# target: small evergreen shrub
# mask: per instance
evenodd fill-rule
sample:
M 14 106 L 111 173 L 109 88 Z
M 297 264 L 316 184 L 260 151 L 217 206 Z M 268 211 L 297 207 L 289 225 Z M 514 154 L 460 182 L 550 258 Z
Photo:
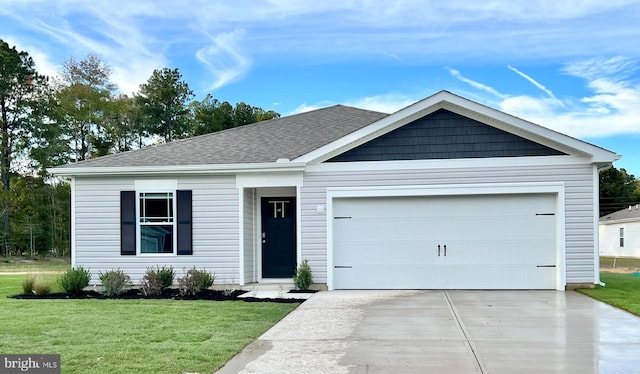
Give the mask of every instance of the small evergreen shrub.
M 34 292 L 34 288 L 36 281 L 36 279 L 32 276 L 30 276 L 24 280 L 22 285 L 24 294 L 33 294 Z
M 33 293 L 36 295 L 41 296 L 45 296 L 51 293 L 51 285 L 43 280 L 40 279 L 35 282 L 33 288 Z
M 167 267 L 163 266 L 162 268 L 156 267 L 155 271 L 157 272 L 160 278 L 161 283 L 164 288 L 168 288 L 172 286 L 175 276 L 175 272 L 172 266 Z
M 305 259 L 296 270 L 296 274 L 294 275 L 293 280 L 295 285 L 298 290 L 307 290 L 311 285 L 313 281 L 311 269 L 309 265 L 308 260 Z
M 173 284 L 175 273 L 172 266 L 159 268 L 158 266 L 154 267 L 147 268 L 145 275 L 141 281 L 140 288 L 144 295 L 149 296 L 160 296 L 162 292 Z
M 88 286 L 91 276 L 90 272 L 81 266 L 71 269 L 58 278 L 58 282 L 65 292 L 72 294 L 77 294 L 81 292 L 84 288 Z
M 204 270 L 205 269 L 199 270 L 194 267 L 187 271 L 184 277 L 178 280 L 179 291 L 182 296 L 189 295 L 195 295 L 200 292 L 212 286 L 214 282 L 214 275 Z
M 121 269 L 114 270 L 108 271 L 104 273 L 99 273 L 99 278 L 102 284 L 102 288 L 101 293 L 108 297 L 114 297 L 122 294 L 131 288 L 131 280 L 129 276 L 125 274 Z

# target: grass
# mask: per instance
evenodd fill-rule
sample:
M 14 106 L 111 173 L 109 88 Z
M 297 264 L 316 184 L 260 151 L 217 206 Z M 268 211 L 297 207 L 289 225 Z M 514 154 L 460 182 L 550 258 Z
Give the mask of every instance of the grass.
M 603 268 L 626 267 L 629 268 L 640 268 L 640 258 L 626 258 L 604 257 L 600 257 L 600 266 Z
M 219 368 L 245 346 L 298 306 L 297 304 L 262 303 L 165 300 L 18 300 L 5 297 L 22 293 L 22 282 L 29 275 L 19 274 L 0 275 L 0 305 L 4 318 L 0 319 L 0 353 L 61 353 L 62 373 L 113 373 L 117 372 L 156 373 L 181 373 L 186 372 L 209 373 Z M 37 275 L 53 283 L 58 275 L 49 273 Z M 49 265 L 44 265 L 44 271 L 51 271 Z M 36 268 L 31 268 L 30 273 L 38 274 Z M 51 292 L 60 291 L 56 284 Z
M 0 263 L 0 273 L 7 273 L 18 272 L 25 273 L 33 272 L 37 273 L 50 272 L 59 273 L 67 271 L 70 267 L 69 259 L 49 258 L 36 258 L 12 257 L 8 259 L 3 257 Z
M 640 276 L 636 276 L 632 274 L 624 274 L 601 272 L 601 281 L 605 283 L 606 287 L 597 286 L 592 289 L 580 289 L 577 291 L 606 303 L 640 316 Z

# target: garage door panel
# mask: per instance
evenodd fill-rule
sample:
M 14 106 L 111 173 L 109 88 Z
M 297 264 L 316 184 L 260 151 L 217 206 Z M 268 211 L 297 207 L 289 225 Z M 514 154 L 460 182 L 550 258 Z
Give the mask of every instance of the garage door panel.
M 334 288 L 402 288 L 524 289 L 555 288 L 556 268 L 556 258 L 555 237 L 556 233 L 555 194 L 516 194 L 471 196 L 347 198 L 334 200 L 333 243 L 334 272 Z

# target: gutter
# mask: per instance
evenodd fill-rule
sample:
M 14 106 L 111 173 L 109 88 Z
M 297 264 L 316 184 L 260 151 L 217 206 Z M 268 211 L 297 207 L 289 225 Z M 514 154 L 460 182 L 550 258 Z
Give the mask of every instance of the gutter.
M 74 167 L 74 166 L 50 168 L 46 170 L 53 175 L 64 177 L 79 176 L 90 176 L 147 175 L 190 174 L 208 175 L 219 174 L 233 174 L 257 172 L 303 172 L 306 168 L 306 163 L 302 162 L 292 162 L 286 159 L 281 159 L 276 162 L 268 163 L 224 164 L 182 165 L 146 166 L 104 167 Z

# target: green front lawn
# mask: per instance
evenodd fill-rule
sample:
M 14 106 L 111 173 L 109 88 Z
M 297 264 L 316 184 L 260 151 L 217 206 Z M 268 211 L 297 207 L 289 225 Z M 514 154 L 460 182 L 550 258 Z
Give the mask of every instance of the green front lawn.
M 216 370 L 245 346 L 293 310 L 298 304 L 263 303 L 167 300 L 16 300 L 5 296 L 22 293 L 22 282 L 28 275 L 0 275 L 0 308 L 3 316 L 0 320 L 0 353 L 60 353 L 63 373 L 181 373 L 186 372 L 209 373 Z M 42 274 L 43 279 L 55 281 L 57 274 Z
M 601 281 L 605 283 L 606 287 L 598 286 L 592 289 L 580 289 L 577 291 L 584 294 L 637 315 L 640 316 L 640 276 L 636 276 L 632 274 L 624 274 L 601 272 Z
M 37 273 L 46 272 L 66 272 L 70 267 L 69 259 L 49 258 L 38 258 L 34 259 L 19 257 L 12 257 L 10 258 L 1 258 L 0 263 L 0 273 L 17 272 L 33 272 Z

